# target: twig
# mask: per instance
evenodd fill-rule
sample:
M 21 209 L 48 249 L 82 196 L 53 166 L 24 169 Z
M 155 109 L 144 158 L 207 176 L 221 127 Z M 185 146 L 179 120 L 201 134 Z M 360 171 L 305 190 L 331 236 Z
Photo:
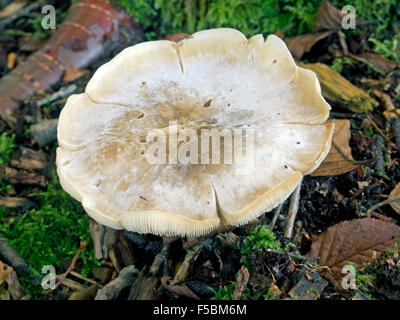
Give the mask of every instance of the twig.
M 21 276 L 25 275 L 29 273 L 29 266 L 17 252 L 16 250 L 9 245 L 0 237 L 0 254 L 5 260 L 8 264 L 12 266 L 17 273 L 17 274 Z
M 69 267 L 68 268 L 65 273 L 64 273 L 59 277 L 58 281 L 53 288 L 52 288 L 45 292 L 45 294 L 49 294 L 50 293 L 58 287 L 67 276 L 74 268 L 78 258 L 81 252 L 85 249 L 86 245 L 86 241 L 81 241 L 80 246 L 78 250 L 74 256 Z
M 301 179 L 298 184 L 296 188 L 292 194 L 290 201 L 289 210 L 288 216 L 284 232 L 284 237 L 289 238 L 289 240 L 292 236 L 293 229 L 299 206 L 300 192 L 301 191 L 302 179 Z
M 394 199 L 387 199 L 372 206 L 368 209 L 366 214 L 369 218 L 370 217 L 371 213 L 378 208 L 385 205 L 395 202 L 400 202 L 400 198 L 396 198 Z
M 368 115 L 367 114 L 367 118 L 368 120 L 378 132 L 388 143 L 390 140 L 382 131 L 372 118 Z
M 341 156 L 347 161 L 351 163 L 356 165 L 360 165 L 367 164 L 375 160 L 376 159 L 376 155 L 371 159 L 363 160 L 359 161 L 349 158 L 342 150 L 333 140 L 332 143 L 332 144 L 336 149 Z

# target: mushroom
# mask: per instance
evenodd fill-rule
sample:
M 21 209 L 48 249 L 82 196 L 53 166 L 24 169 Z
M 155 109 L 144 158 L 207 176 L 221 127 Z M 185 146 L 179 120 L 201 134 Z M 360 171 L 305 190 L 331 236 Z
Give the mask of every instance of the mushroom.
M 239 31 L 227 28 L 200 31 L 177 43 L 164 40 L 144 42 L 125 49 L 110 61 L 99 68 L 88 83 L 84 93 L 70 96 L 60 116 L 58 126 L 57 172 L 63 189 L 81 203 L 88 214 L 99 223 L 117 229 L 162 235 L 197 236 L 203 235 L 223 224 L 237 226 L 245 224 L 282 203 L 293 191 L 303 176 L 315 170 L 327 155 L 331 144 L 333 125 L 325 122 L 329 115 L 330 107 L 321 95 L 320 86 L 315 73 L 297 66 L 283 41 L 274 35 L 267 36 L 257 35 L 248 39 Z M 201 148 L 200 139 L 192 136 L 213 129 L 224 134 L 207 148 Z M 152 157 L 156 159 L 158 150 L 166 162 L 151 162 Z M 240 161 L 230 160 L 230 155 L 238 150 Z M 238 131 L 244 134 L 236 140 L 229 144 Z M 220 154 L 221 162 L 214 161 L 214 153 Z M 173 135 L 178 136 L 174 154 Z M 199 161 L 182 161 L 190 157 Z

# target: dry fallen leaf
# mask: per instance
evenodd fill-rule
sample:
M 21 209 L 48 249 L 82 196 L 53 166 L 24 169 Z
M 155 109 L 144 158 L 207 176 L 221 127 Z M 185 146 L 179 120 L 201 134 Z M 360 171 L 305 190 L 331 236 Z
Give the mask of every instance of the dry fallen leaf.
M 353 264 L 356 269 L 362 266 L 364 263 L 372 261 L 380 256 L 385 250 L 390 249 L 397 245 L 400 246 L 400 227 L 394 224 L 371 218 L 364 218 L 341 222 L 329 228 L 315 239 L 317 240 L 312 243 L 311 248 L 308 254 L 309 257 L 320 257 L 319 264 L 322 266 L 327 266 L 330 270 L 321 269 L 325 276 L 335 285 L 340 285 L 340 279 L 346 274 L 342 274 L 342 267 Z
M 321 164 L 318 169 L 311 174 L 313 176 L 334 176 L 344 174 L 354 169 L 359 166 L 347 160 L 349 159 L 353 160 L 351 153 L 351 149 L 349 146 L 349 140 L 351 135 L 350 128 L 350 120 L 329 120 L 335 124 L 335 127 L 333 135 L 333 139 L 334 145 L 332 145 L 330 151 L 325 159 Z M 347 157 L 346 158 L 339 152 L 336 146 L 338 146 L 343 154 Z
M 378 102 L 373 99 L 364 91 L 355 86 L 350 82 L 339 74 L 334 71 L 327 65 L 320 63 L 309 64 L 299 63 L 298 66 L 309 69 L 315 72 L 320 82 L 323 96 L 335 107 L 335 106 L 355 112 L 363 113 L 367 110 L 372 111 L 373 107 L 377 106 Z
M 393 201 L 393 202 L 390 203 L 391 207 L 399 214 L 400 214 L 400 183 L 398 183 L 394 189 L 392 191 L 389 196 L 388 200 Z M 397 201 L 394 201 L 395 199 Z
M 314 31 L 331 30 L 342 30 L 342 21 L 343 17 L 348 15 L 351 13 L 342 13 L 342 11 L 334 6 L 328 1 L 324 0 L 321 4 L 317 14 L 314 27 Z
M 8 276 L 13 270 L 13 268 L 5 264 L 0 261 L 0 285 L 5 281 Z
M 309 52 L 316 43 L 332 34 L 332 31 L 326 31 L 324 32 L 312 33 L 284 39 L 285 42 L 289 50 L 296 59 L 299 60 L 302 58 L 303 54 Z
M 67 69 L 63 77 L 63 81 L 66 82 L 70 82 L 74 81 L 79 78 L 87 74 L 89 71 L 85 69 L 77 69 L 76 67 L 72 66 Z
M 348 56 L 358 61 L 365 63 L 371 67 L 373 69 L 378 72 L 382 74 L 386 74 L 395 69 L 396 69 L 397 65 L 396 63 L 375 53 L 367 52 L 366 53 L 362 53 L 358 55 L 350 54 Z

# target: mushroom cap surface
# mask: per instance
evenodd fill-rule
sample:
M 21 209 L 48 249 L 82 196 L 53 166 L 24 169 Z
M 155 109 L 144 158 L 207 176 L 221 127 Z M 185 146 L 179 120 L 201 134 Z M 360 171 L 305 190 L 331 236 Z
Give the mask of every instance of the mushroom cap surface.
M 177 43 L 165 40 L 144 42 L 127 48 L 97 70 L 89 82 L 84 93 L 70 96 L 60 115 L 58 128 L 57 170 L 63 189 L 80 202 L 91 217 L 100 223 L 113 228 L 145 233 L 164 235 L 197 236 L 208 233 L 222 224 L 243 225 L 280 204 L 291 194 L 303 176 L 318 168 L 330 149 L 333 126 L 325 122 L 329 115 L 330 107 L 321 95 L 320 85 L 314 72 L 297 67 L 283 41 L 272 34 L 265 39 L 259 34 L 248 39 L 241 33 L 233 29 L 222 28 L 201 31 Z M 226 161 L 224 150 L 234 153 L 228 146 L 229 140 L 221 139 L 216 148 L 224 155 L 222 163 L 205 162 L 193 163 L 175 162 L 170 146 L 172 133 L 179 137 L 188 129 L 200 134 L 203 129 L 224 132 L 233 139 L 233 132 L 250 132 L 253 136 L 253 151 L 246 153 L 249 140 L 237 145 L 241 152 L 241 161 Z M 167 163 L 150 163 L 147 155 L 155 150 L 156 140 L 149 140 L 148 133 L 152 131 L 167 132 Z M 196 151 L 192 147 L 196 140 L 186 139 L 177 143 L 177 153 L 187 155 Z M 202 159 L 206 148 L 198 148 L 198 157 Z

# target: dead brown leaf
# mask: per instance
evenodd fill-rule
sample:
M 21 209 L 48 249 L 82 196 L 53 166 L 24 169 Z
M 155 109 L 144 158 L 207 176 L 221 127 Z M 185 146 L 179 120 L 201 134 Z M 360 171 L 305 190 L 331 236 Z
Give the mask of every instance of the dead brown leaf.
M 320 257 L 319 264 L 322 266 L 327 266 L 330 270 L 321 269 L 325 276 L 335 285 L 340 285 L 340 280 L 343 276 L 342 271 L 342 267 L 353 263 L 357 270 L 365 263 L 370 262 L 377 258 L 386 250 L 394 247 L 395 245 L 400 246 L 400 227 L 394 224 L 371 218 L 364 218 L 341 222 L 329 228 L 324 232 L 318 236 L 311 246 L 308 257 Z
M 349 53 L 349 57 L 367 64 L 368 65 L 373 69 L 378 72 L 382 74 L 386 74 L 396 69 L 397 65 L 396 63 L 375 53 L 370 52 L 366 52 L 358 55 L 350 54 Z
M 309 52 L 316 43 L 321 40 L 324 39 L 333 33 L 332 31 L 321 32 L 301 35 L 295 37 L 291 37 L 284 39 L 285 43 L 292 54 L 297 60 L 300 60 L 305 53 Z
M 317 14 L 317 16 L 314 27 L 314 32 L 318 31 L 327 30 L 337 30 L 337 31 L 342 29 L 342 20 L 344 16 L 348 15 L 348 13 L 342 13 L 342 11 L 334 6 L 328 1 L 324 0 L 321 4 Z
M 388 200 L 391 201 L 390 204 L 394 211 L 395 210 L 399 215 L 400 213 L 400 183 L 398 183 L 394 189 L 392 191 L 389 196 Z
M 321 164 L 319 168 L 310 175 L 315 176 L 331 176 L 340 175 L 348 172 L 359 166 L 347 160 L 349 159 L 353 160 L 351 153 L 351 149 L 349 145 L 349 140 L 351 135 L 350 128 L 350 121 L 346 119 L 342 120 L 334 120 L 328 120 L 334 123 L 335 127 L 333 135 L 333 141 L 335 145 L 332 145 L 329 154 Z M 341 154 L 337 148 L 338 146 L 343 154 Z M 344 158 L 343 153 L 345 156 Z
M 0 261 L 0 285 L 6 280 L 8 276 L 13 270 L 13 268 L 5 264 Z

